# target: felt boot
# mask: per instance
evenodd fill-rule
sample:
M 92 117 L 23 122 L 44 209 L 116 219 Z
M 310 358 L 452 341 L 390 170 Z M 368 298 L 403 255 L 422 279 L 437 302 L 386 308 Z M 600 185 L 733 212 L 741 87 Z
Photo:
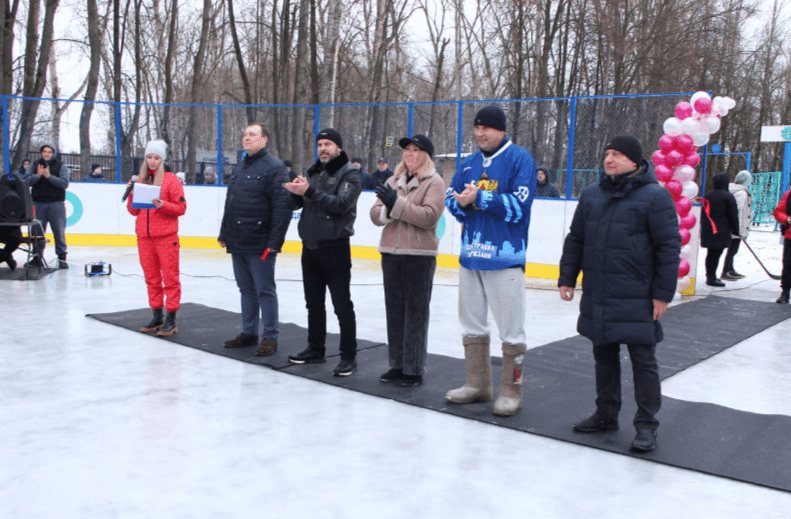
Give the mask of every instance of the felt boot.
M 170 336 L 178 332 L 178 329 L 176 325 L 176 311 L 168 311 L 164 324 L 157 333 L 158 336 Z
M 481 401 L 490 401 L 493 395 L 492 382 L 492 372 L 489 348 L 490 341 L 489 337 L 464 337 L 463 341 L 465 353 L 466 383 L 460 388 L 448 391 L 445 398 L 449 402 L 463 404 Z
M 790 294 L 789 290 L 785 289 L 783 289 L 780 296 L 776 301 L 776 303 L 783 304 L 788 304 L 789 302 Z
M 526 345 L 522 344 L 515 345 L 502 343 L 502 356 L 503 360 L 502 371 L 501 384 L 498 396 L 494 404 L 494 414 L 501 416 L 512 416 L 521 408 L 522 394 L 522 367 L 524 354 L 526 351 Z
M 148 333 L 155 332 L 161 328 L 164 322 L 163 315 L 163 311 L 161 307 L 157 309 L 153 309 L 153 316 L 151 321 L 140 329 L 141 332 Z

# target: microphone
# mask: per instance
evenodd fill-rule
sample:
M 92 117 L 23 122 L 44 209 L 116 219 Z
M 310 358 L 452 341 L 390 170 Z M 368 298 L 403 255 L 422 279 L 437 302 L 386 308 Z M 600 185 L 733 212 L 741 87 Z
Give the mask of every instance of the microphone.
M 129 186 L 127 188 L 121 200 L 124 203 L 132 191 L 135 183 L 137 181 L 138 177 L 137 175 L 133 175 L 131 178 L 131 182 Z

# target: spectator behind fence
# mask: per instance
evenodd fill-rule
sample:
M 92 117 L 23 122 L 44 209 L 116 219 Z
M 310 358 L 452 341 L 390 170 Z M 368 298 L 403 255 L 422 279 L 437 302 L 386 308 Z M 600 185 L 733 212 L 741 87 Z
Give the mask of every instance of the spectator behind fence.
M 291 193 L 290 202 L 293 209 L 302 208 L 298 228 L 303 247 L 301 260 L 304 293 L 308 312 L 308 344 L 306 349 L 287 358 L 291 362 L 297 364 L 326 362 L 326 293 L 328 288 L 340 329 L 340 361 L 333 372 L 333 376 L 350 376 L 357 368 L 356 318 L 350 293 L 351 267 L 350 237 L 354 234 L 357 201 L 361 190 L 360 171 L 352 165 L 342 147 L 342 137 L 336 129 L 328 128 L 317 133 L 316 142 L 318 159 L 307 171 L 307 176 L 297 176 L 284 187 Z
M 374 186 L 382 184 L 389 178 L 393 175 L 393 172 L 389 169 L 387 160 L 383 157 L 377 160 L 377 170 L 371 174 L 371 179 Z
M 28 159 L 24 159 L 18 171 L 19 175 L 23 176 L 26 175 L 31 161 Z
M 740 246 L 741 240 L 747 238 L 750 229 L 752 218 L 752 195 L 749 190 L 752 178 L 750 172 L 743 170 L 736 175 L 734 182 L 729 184 L 729 190 L 736 200 L 739 224 L 738 233 L 733 234 L 726 255 L 721 276 L 722 280 L 734 281 L 746 277 L 735 271 L 734 264 L 734 258 L 738 251 Z
M 31 191 L 36 213 L 36 217 L 41 223 L 41 227 L 33 230 L 43 236 L 46 232 L 48 224 L 52 227 L 58 261 L 58 268 L 68 268 L 67 257 L 67 248 L 65 232 L 67 220 L 65 205 L 66 191 L 71 173 L 68 167 L 63 163 L 57 150 L 53 144 L 44 144 L 40 149 L 41 158 L 31 164 L 24 179 L 31 187 Z M 40 239 L 34 241 L 33 247 L 36 254 L 29 266 L 36 267 L 43 267 L 43 256 L 46 240 Z
M 370 174 L 363 169 L 362 164 L 362 160 L 359 156 L 354 156 L 351 160 L 352 165 L 360 170 L 362 190 L 373 190 L 375 187 Z
M 82 181 L 87 182 L 106 182 L 102 172 L 101 164 L 92 164 L 90 174 Z
M 142 185 L 151 185 L 160 187 L 158 196 L 151 201 L 155 208 L 133 208 L 134 194 L 130 195 L 127 201 L 128 212 L 135 217 L 135 228 L 137 237 L 139 257 L 144 274 L 150 307 L 154 310 L 152 320 L 139 331 L 147 333 L 155 332 L 160 336 L 170 336 L 178 332 L 176 321 L 176 314 L 180 307 L 181 292 L 179 260 L 180 244 L 178 233 L 178 218 L 184 214 L 187 206 L 182 185 L 176 175 L 165 171 L 163 162 L 167 154 L 167 144 L 162 140 L 153 140 L 146 143 L 145 156 L 139 173 L 137 182 Z M 167 316 L 163 319 L 163 307 L 167 308 Z
M 427 136 L 418 134 L 411 138 L 405 137 L 398 142 L 403 151 L 403 160 L 397 166 L 393 176 L 376 189 L 377 200 L 370 211 L 370 218 L 376 226 L 384 226 L 379 245 L 384 290 L 390 370 L 380 376 L 380 381 L 396 383 L 403 387 L 415 386 L 422 383 L 427 351 L 429 312 L 439 239 L 436 232 L 438 222 L 444 211 L 445 182 L 434 170 L 433 156 L 434 146 Z
M 208 165 L 204 171 L 204 184 L 208 185 L 212 185 L 217 184 L 217 180 L 218 180 L 216 172 L 214 167 Z
M 506 115 L 498 106 L 490 105 L 478 110 L 473 122 L 475 134 L 480 150 L 466 157 L 446 194 L 446 206 L 462 226 L 458 299 L 459 320 L 463 329 L 463 343 L 467 378 L 464 386 L 446 392 L 446 401 L 462 404 L 491 400 L 493 396 L 489 313 L 493 315 L 500 335 L 502 354 L 502 373 L 499 393 L 493 408 L 494 415 L 513 416 L 522 406 L 522 364 L 526 349 L 525 314 L 525 262 L 531 210 L 535 190 L 536 174 L 534 159 L 530 153 L 512 142 L 506 135 Z
M 539 166 L 537 169 L 537 180 L 535 197 L 552 198 L 560 198 L 560 194 L 558 189 L 552 182 L 552 170 L 547 166 Z

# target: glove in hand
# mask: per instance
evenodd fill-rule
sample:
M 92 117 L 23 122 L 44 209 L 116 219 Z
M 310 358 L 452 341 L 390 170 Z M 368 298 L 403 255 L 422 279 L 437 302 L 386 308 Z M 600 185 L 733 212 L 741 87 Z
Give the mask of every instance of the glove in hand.
M 397 197 L 397 192 L 390 186 L 386 184 L 382 184 L 377 186 L 375 190 L 375 194 L 382 202 L 387 208 L 389 214 L 393 207 L 396 201 Z

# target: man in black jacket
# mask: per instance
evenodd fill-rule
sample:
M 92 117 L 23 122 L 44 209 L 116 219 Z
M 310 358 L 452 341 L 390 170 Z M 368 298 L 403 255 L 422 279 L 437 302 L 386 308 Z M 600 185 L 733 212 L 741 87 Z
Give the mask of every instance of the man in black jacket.
M 218 242 L 232 255 L 234 275 L 241 294 L 242 318 L 242 334 L 225 342 L 225 348 L 252 346 L 258 344 L 259 310 L 264 324 L 263 336 L 255 355 L 270 355 L 276 352 L 279 331 L 278 318 L 278 304 L 275 280 L 275 255 L 280 252 L 291 217 L 291 212 L 287 202 L 288 194 L 282 185 L 288 181 L 287 169 L 282 162 L 267 151 L 269 132 L 263 124 L 253 123 L 246 128 L 243 138 L 243 147 L 247 153 L 244 159 L 235 166 L 228 182 L 225 206 Z
M 349 376 L 356 370 L 356 319 L 350 295 L 351 265 L 350 237 L 354 234 L 353 226 L 356 216 L 356 203 L 361 190 L 361 172 L 351 164 L 347 155 L 342 149 L 342 137 L 336 130 L 327 127 L 316 135 L 318 161 L 307 170 L 307 177 L 298 176 L 284 186 L 291 194 L 292 208 L 302 208 L 298 229 L 303 245 L 301 260 L 304 290 L 308 315 L 308 347 L 297 354 L 289 356 L 289 361 L 298 364 L 325 362 L 326 317 L 325 292 L 329 288 L 334 309 L 339 321 L 341 361 L 332 373 L 336 376 Z
M 639 141 L 629 134 L 613 137 L 605 146 L 604 171 L 599 183 L 586 187 L 581 194 L 563 249 L 558 284 L 562 300 L 572 301 L 578 273 L 583 272 L 583 292 L 577 331 L 592 340 L 595 363 L 596 393 L 596 413 L 574 425 L 575 431 L 588 433 L 618 429 L 618 416 L 621 406 L 620 344 L 627 344 L 634 376 L 634 391 L 638 409 L 633 421 L 637 434 L 632 444 L 632 450 L 643 452 L 655 449 L 658 423 L 655 417 L 661 405 L 661 393 L 655 345 L 663 339 L 660 320 L 676 290 L 681 241 L 675 207 L 669 192 L 660 186 L 643 155 Z

